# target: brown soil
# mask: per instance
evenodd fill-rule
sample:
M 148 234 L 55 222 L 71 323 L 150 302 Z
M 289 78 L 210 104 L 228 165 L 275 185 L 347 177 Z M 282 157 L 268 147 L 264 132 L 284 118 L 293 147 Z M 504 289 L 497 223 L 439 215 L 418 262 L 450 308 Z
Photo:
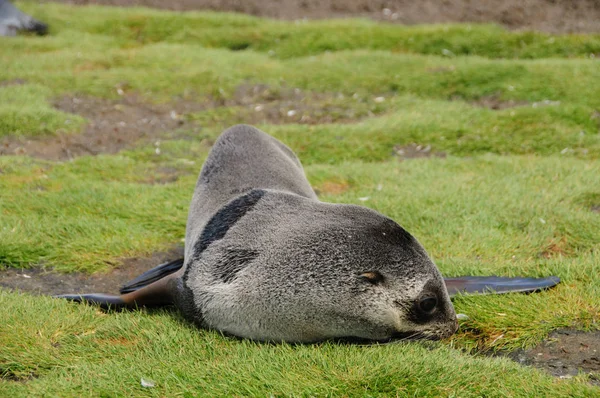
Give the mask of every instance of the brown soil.
M 510 358 L 522 364 L 529 365 L 546 370 L 556 377 L 569 378 L 581 372 L 590 374 L 592 384 L 600 385 L 600 331 L 588 333 L 574 330 L 564 329 L 552 333 L 549 338 L 533 349 L 527 350 L 520 350 L 509 354 Z
M 353 110 L 351 105 L 342 101 L 336 102 L 336 99 L 344 100 L 343 94 L 338 94 L 326 93 L 319 93 L 309 92 L 296 88 L 283 87 L 274 89 L 264 84 L 244 84 L 237 87 L 232 98 L 221 102 L 217 105 L 230 107 L 235 106 L 241 107 L 242 111 L 238 113 L 239 123 L 254 124 L 264 123 L 277 124 L 287 123 L 308 124 L 342 123 L 355 122 L 366 116 L 373 116 L 372 112 L 365 109 L 358 111 Z M 362 99 L 352 99 L 358 101 Z
M 180 102 L 170 106 L 152 105 L 141 102 L 136 96 L 129 95 L 118 101 L 110 101 L 89 97 L 65 97 L 55 101 L 55 107 L 66 112 L 80 115 L 90 120 L 81 134 L 69 134 L 58 132 L 53 136 L 41 138 L 11 137 L 5 137 L 0 142 L 0 155 L 7 154 L 27 155 L 40 158 L 54 160 L 65 160 L 84 155 L 95 155 L 99 153 L 115 153 L 124 148 L 128 148 L 141 141 L 151 142 L 167 132 L 190 126 L 181 114 L 200 107 L 194 103 Z
M 82 116 L 89 120 L 81 134 L 70 134 L 58 131 L 55 135 L 46 137 L 16 137 L 12 136 L 0 138 L 0 155 L 24 155 L 51 160 L 68 160 L 82 155 L 110 154 L 139 145 L 154 143 L 161 139 L 177 137 L 177 130 L 192 130 L 197 133 L 202 127 L 187 115 L 191 113 L 215 109 L 221 107 L 237 107 L 233 115 L 227 115 L 223 121 L 228 126 L 235 123 L 257 124 L 262 123 L 278 124 L 283 123 L 313 124 L 354 122 L 373 113 L 365 109 L 357 113 L 348 105 L 344 106 L 343 101 L 336 103 L 332 94 L 306 92 L 296 88 L 281 88 L 275 89 L 263 84 L 243 84 L 238 87 L 230 99 L 206 99 L 202 102 L 186 101 L 180 100 L 168 105 L 151 104 L 144 102 L 136 95 L 124 93 L 120 100 L 113 101 L 91 97 L 63 97 L 54 102 L 55 107 L 65 112 Z M 22 82 L 7 81 L 0 84 L 22 84 Z M 183 135 L 189 136 L 189 132 Z
M 393 154 L 401 160 L 420 158 L 425 158 L 434 157 L 445 158 L 447 153 L 443 152 L 432 151 L 431 146 L 427 145 L 428 146 L 418 145 L 413 143 L 408 145 L 402 146 L 396 145 L 393 149 Z
M 317 195 L 327 194 L 338 195 L 344 193 L 350 189 L 350 184 L 345 181 L 326 181 L 321 184 L 315 187 L 314 186 L 314 190 Z
M 2 81 L 0 81 L 0 87 L 3 87 L 17 85 L 22 85 L 26 83 L 26 80 L 16 78 L 18 79 L 13 79 Z
M 59 273 L 38 267 L 29 269 L 8 269 L 0 272 L 0 287 L 36 294 L 46 295 L 72 293 L 102 293 L 117 294 L 121 285 L 148 270 L 162 263 L 183 257 L 183 248 L 178 247 L 165 252 L 154 253 L 149 257 L 124 259 L 122 265 L 110 272 L 93 274 L 81 273 Z
M 494 110 L 499 110 L 516 107 L 528 105 L 530 103 L 526 101 L 504 100 L 500 99 L 499 95 L 491 95 L 482 97 L 471 103 L 476 106 L 488 108 Z M 536 108 L 538 106 L 536 102 L 535 104 Z
M 282 19 L 357 17 L 364 17 L 396 23 L 409 24 L 451 22 L 495 22 L 513 29 L 532 29 L 553 32 L 600 32 L 600 0 L 508 0 L 504 1 L 488 0 L 423 0 L 419 1 L 403 0 L 175 0 L 171 1 L 153 0 L 54 0 L 74 4 L 97 4 L 127 6 L 144 6 L 182 11 L 189 10 L 204 10 L 231 11 Z

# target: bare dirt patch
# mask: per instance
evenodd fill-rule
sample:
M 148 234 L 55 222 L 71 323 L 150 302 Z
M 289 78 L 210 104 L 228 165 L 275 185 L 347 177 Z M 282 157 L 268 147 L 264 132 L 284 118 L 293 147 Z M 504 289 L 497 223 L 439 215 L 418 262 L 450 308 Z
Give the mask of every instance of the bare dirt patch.
M 90 97 L 66 97 L 56 100 L 55 107 L 68 113 L 77 114 L 90 120 L 81 134 L 68 134 L 60 132 L 53 136 L 40 138 L 12 137 L 4 137 L 0 143 L 0 155 L 10 154 L 25 155 L 52 160 L 65 160 L 84 155 L 95 155 L 101 153 L 115 153 L 125 148 L 131 147 L 141 141 L 149 142 L 160 137 L 165 133 L 179 128 L 190 127 L 189 123 L 183 118 L 181 114 L 203 107 L 194 103 L 180 102 L 171 106 L 147 104 L 133 96 L 125 96 L 121 101 L 112 101 Z
M 317 195 L 327 194 L 336 195 L 342 194 L 350 189 L 350 184 L 345 181 L 326 181 L 321 184 L 315 187 L 314 186 L 314 190 Z
M 346 123 L 356 122 L 365 117 L 374 115 L 379 112 L 378 108 L 383 108 L 374 102 L 369 104 L 365 98 L 349 98 L 340 93 L 318 93 L 302 90 L 298 88 L 282 87 L 274 88 L 264 84 L 243 84 L 238 87 L 231 99 L 224 100 L 218 105 L 229 107 L 237 106 L 245 110 L 237 116 L 244 118 L 238 122 L 250 124 L 264 123 L 279 124 L 289 123 L 306 124 Z
M 198 132 L 205 123 L 224 128 L 236 123 L 256 124 L 263 123 L 279 124 L 288 123 L 311 124 L 355 122 L 363 118 L 380 112 L 385 108 L 376 103 L 370 103 L 364 98 L 346 98 L 341 94 L 307 92 L 296 88 L 274 88 L 264 84 L 248 84 L 241 84 L 230 98 L 205 98 L 196 102 L 179 100 L 169 104 L 152 104 L 144 102 L 134 94 L 126 94 L 118 101 L 82 96 L 60 98 L 53 103 L 56 108 L 65 112 L 82 116 L 89 121 L 80 133 L 67 133 L 59 131 L 54 135 L 42 137 L 0 137 L 0 155 L 24 155 L 51 160 L 69 160 L 79 156 L 116 153 L 124 149 L 178 137 L 177 130 L 188 132 L 182 138 Z M 203 111 L 212 111 L 210 115 L 198 113 Z
M 4 87 L 18 85 L 22 85 L 27 83 L 27 81 L 23 79 L 19 79 L 17 78 L 18 79 L 13 79 L 0 81 L 0 87 Z
M 8 269 L 0 272 L 0 287 L 36 294 L 46 295 L 72 293 L 102 293 L 117 294 L 121 285 L 148 270 L 162 263 L 183 257 L 183 248 L 178 247 L 165 252 L 154 253 L 149 257 L 124 259 L 122 265 L 109 272 L 92 274 L 82 273 L 61 273 L 39 267 L 28 269 Z
M 527 350 L 519 350 L 508 355 L 512 359 L 522 364 L 529 365 L 543 369 L 558 377 L 567 378 L 574 376 L 581 372 L 590 374 L 592 384 L 600 385 L 600 331 L 587 333 L 568 329 L 554 331 L 548 339 L 533 349 Z
M 499 95 L 491 95 L 482 97 L 472 102 L 472 104 L 479 107 L 483 107 L 494 110 L 499 110 L 517 107 L 529 105 L 529 102 L 525 101 L 507 100 L 502 100 Z
M 447 153 L 443 152 L 433 151 L 431 145 L 420 145 L 413 143 L 411 144 L 402 146 L 398 145 L 394 146 L 393 151 L 394 156 L 396 156 L 401 160 L 413 159 L 418 158 L 428 158 L 432 157 L 445 158 Z
M 357 17 L 364 17 L 396 23 L 407 24 L 454 22 L 494 22 L 513 29 L 530 29 L 554 32 L 600 32 L 600 2 L 596 0 L 508 0 L 504 1 L 486 0 L 477 1 L 465 0 L 423 0 L 419 1 L 403 0 L 222 0 L 175 0 L 171 1 L 151 0 L 53 0 L 73 4 L 98 4 L 124 6 L 144 6 L 182 11 L 187 10 L 207 10 L 240 12 L 260 16 L 285 19 Z

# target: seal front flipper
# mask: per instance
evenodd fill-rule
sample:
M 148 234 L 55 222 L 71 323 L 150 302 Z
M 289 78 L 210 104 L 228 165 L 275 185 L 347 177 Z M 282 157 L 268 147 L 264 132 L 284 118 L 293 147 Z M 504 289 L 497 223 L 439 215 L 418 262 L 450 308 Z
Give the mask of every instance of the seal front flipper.
M 500 277 L 492 276 L 486 277 L 465 276 L 454 278 L 444 278 L 449 295 L 453 296 L 459 293 L 476 294 L 499 294 L 512 292 L 529 293 L 536 292 L 554 287 L 560 282 L 560 278 L 553 276 L 542 278 Z

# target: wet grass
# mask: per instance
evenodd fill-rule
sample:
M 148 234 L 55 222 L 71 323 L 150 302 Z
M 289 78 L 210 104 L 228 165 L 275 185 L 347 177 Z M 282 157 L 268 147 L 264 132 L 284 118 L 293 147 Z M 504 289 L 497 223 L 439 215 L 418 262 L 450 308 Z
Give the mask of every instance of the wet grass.
M 164 134 L 158 154 L 154 145 L 141 145 L 114 155 L 85 156 L 61 163 L 14 156 L 0 156 L 0 267 L 31 267 L 39 264 L 65 271 L 106 271 L 118 265 L 121 257 L 143 256 L 181 241 L 195 179 L 211 143 L 225 126 L 251 119 L 297 152 L 322 200 L 367 205 L 395 219 L 422 242 L 445 275 L 559 276 L 564 282 L 552 291 L 534 295 L 462 296 L 455 299 L 457 311 L 468 315 L 453 339 L 433 344 L 398 344 L 362 347 L 328 343 L 306 346 L 268 345 L 236 340 L 193 328 L 169 311 L 112 312 L 0 290 L 0 396 L 182 395 L 187 396 L 592 396 L 600 394 L 583 376 L 561 381 L 503 359 L 475 357 L 468 352 L 533 346 L 558 327 L 600 330 L 600 214 L 592 209 L 600 208 L 600 67 L 589 55 L 599 53 L 598 35 L 550 35 L 528 32 L 509 32 L 495 26 L 471 25 L 401 27 L 365 21 L 324 21 L 293 24 L 231 14 L 161 12 L 149 10 L 25 3 L 18 5 L 51 23 L 50 37 L 22 37 L 0 41 L 0 136 L 5 138 L 79 132 L 86 121 L 52 108 L 52 99 L 67 95 L 88 95 L 115 99 L 131 93 L 151 101 L 209 101 L 214 107 L 184 116 L 194 123 L 194 130 Z M 400 161 L 398 149 L 413 143 L 447 155 Z M 239 103 L 239 87 L 265 84 L 272 93 Z M 288 96 L 296 87 L 308 94 L 303 101 Z M 480 106 L 488 100 L 501 105 L 498 111 Z M 155 382 L 154 388 L 141 387 L 141 378 Z M 275 117 L 259 116 L 271 108 L 279 112 Z M 304 112 L 316 122 L 300 122 Z M 318 122 L 330 112 L 328 123 Z

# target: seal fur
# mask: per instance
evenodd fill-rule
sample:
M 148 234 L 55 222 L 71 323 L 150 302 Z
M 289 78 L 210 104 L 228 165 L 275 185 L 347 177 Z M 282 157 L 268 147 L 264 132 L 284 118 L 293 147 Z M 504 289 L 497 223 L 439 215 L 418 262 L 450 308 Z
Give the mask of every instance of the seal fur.
M 239 125 L 227 130 L 219 137 L 201 171 L 190 206 L 186 232 L 184 261 L 153 269 L 125 286 L 121 296 L 71 295 L 62 297 L 110 306 L 161 305 L 174 303 L 188 319 L 201 327 L 215 329 L 238 336 L 263 341 L 311 342 L 335 338 L 358 338 L 382 341 L 397 337 L 440 339 L 453 334 L 457 328 L 456 316 L 441 274 L 417 240 L 394 221 L 370 209 L 361 206 L 320 202 L 307 180 L 299 160 L 289 148 L 265 133 L 251 126 Z

